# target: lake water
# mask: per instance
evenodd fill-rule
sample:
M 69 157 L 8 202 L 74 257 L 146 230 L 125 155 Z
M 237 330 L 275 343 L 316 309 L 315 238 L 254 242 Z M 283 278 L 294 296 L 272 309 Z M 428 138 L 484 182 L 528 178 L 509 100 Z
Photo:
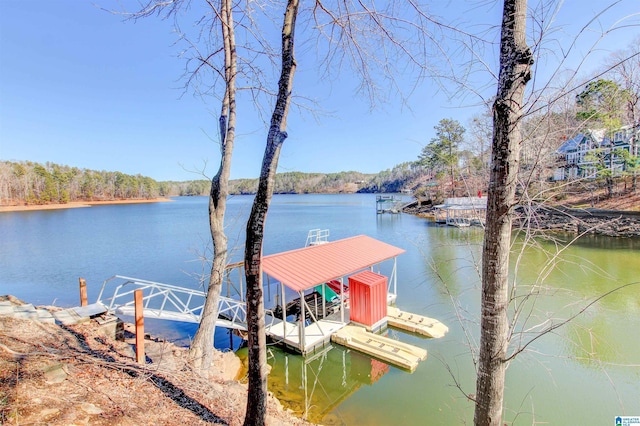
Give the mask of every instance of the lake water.
M 398 308 L 433 317 L 448 325 L 450 332 L 443 339 L 427 339 L 390 329 L 388 336 L 428 349 L 429 356 L 411 374 L 336 345 L 305 359 L 270 346 L 268 356 L 272 369 L 269 381 L 270 390 L 288 407 L 312 420 L 326 424 L 363 425 L 443 425 L 473 423 L 473 404 L 462 394 L 475 392 L 475 370 L 472 354 L 478 343 L 479 286 L 478 267 L 481 258 L 482 230 L 435 226 L 427 220 L 408 215 L 376 215 L 374 195 L 276 195 L 268 216 L 264 254 L 303 247 L 309 229 L 330 229 L 330 240 L 365 234 L 406 250 L 398 259 Z M 197 277 L 209 268 L 200 259 L 211 251 L 206 197 L 186 197 L 168 203 L 100 206 L 65 210 L 0 213 L 0 294 L 12 294 L 33 304 L 78 305 L 78 276 L 88 279 L 90 300 L 95 300 L 102 281 L 116 274 L 189 287 L 198 287 Z M 640 285 L 623 288 L 597 302 L 567 325 L 535 341 L 509 365 L 506 382 L 505 419 L 511 424 L 613 425 L 616 415 L 640 415 Z M 520 314 L 514 344 L 529 342 L 539 330 L 574 315 L 597 297 L 620 286 L 640 280 L 640 240 L 587 237 L 565 249 L 562 242 L 538 241 L 535 248 L 516 239 L 512 261 L 516 282 L 514 301 Z M 241 258 L 244 227 L 253 197 L 239 195 L 229 200 L 228 231 L 235 261 Z M 146 320 L 146 330 L 186 345 L 195 332 L 194 325 Z M 216 331 L 216 346 L 243 351 L 224 329 Z

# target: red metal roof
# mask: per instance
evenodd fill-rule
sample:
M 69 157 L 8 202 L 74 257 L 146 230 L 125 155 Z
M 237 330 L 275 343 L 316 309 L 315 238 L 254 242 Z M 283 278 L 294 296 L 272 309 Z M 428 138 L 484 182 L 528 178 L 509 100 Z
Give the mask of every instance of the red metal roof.
M 336 241 L 275 254 L 263 257 L 262 266 L 264 272 L 293 290 L 298 291 L 306 290 L 322 283 L 348 275 L 381 262 L 396 257 L 406 251 L 364 235 L 361 235 Z

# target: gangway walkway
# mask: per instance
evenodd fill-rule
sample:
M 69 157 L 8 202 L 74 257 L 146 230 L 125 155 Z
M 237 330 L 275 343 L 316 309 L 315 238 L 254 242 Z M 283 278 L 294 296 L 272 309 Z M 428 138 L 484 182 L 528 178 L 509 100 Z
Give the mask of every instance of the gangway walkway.
M 199 323 L 204 307 L 206 293 L 198 290 L 122 276 L 116 275 L 104 281 L 97 302 L 105 306 L 108 311 L 116 314 L 133 316 L 135 312 L 134 299 L 134 291 L 139 289 L 143 290 L 143 305 L 145 318 L 152 318 L 194 323 Z M 219 315 L 216 325 L 227 328 L 246 331 L 246 306 L 245 302 L 220 295 L 219 304 Z

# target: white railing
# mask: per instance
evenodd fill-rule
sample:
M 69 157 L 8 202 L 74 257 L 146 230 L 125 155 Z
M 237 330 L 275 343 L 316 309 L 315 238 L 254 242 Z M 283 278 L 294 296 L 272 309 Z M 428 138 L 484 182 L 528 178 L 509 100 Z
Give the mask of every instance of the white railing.
M 316 245 L 323 244 L 328 242 L 329 232 L 331 232 L 327 229 L 321 230 L 323 229 L 313 229 L 308 231 L 307 239 L 305 245 L 306 247 Z
M 134 301 L 134 290 L 143 290 L 143 307 L 145 317 L 195 323 L 199 323 L 204 307 L 206 295 L 204 291 L 116 275 L 104 281 L 98 297 L 98 302 L 103 304 L 110 312 L 125 315 L 133 315 L 135 310 Z M 226 297 L 220 295 L 217 325 L 235 329 L 246 329 L 246 306 L 244 302 Z

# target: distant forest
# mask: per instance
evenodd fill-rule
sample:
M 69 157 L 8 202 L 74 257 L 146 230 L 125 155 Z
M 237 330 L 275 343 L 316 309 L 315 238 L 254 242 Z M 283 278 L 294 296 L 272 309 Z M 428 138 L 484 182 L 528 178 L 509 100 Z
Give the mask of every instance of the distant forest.
M 197 180 L 180 182 L 168 181 L 159 182 L 149 177 L 139 175 L 129 175 L 121 172 L 99 171 L 84 169 L 51 163 L 41 164 L 27 161 L 23 162 L 0 161 L 0 205 L 43 204 L 131 199 L 152 199 L 158 197 L 208 195 L 210 188 L 210 180 Z M 377 174 L 365 174 L 353 171 L 334 173 L 312 173 L 290 172 L 277 174 L 274 193 L 344 193 L 367 192 L 399 192 L 416 186 L 427 174 L 424 168 L 416 163 L 407 162 Z M 254 194 L 257 188 L 258 179 L 234 179 L 230 183 L 230 194 Z

